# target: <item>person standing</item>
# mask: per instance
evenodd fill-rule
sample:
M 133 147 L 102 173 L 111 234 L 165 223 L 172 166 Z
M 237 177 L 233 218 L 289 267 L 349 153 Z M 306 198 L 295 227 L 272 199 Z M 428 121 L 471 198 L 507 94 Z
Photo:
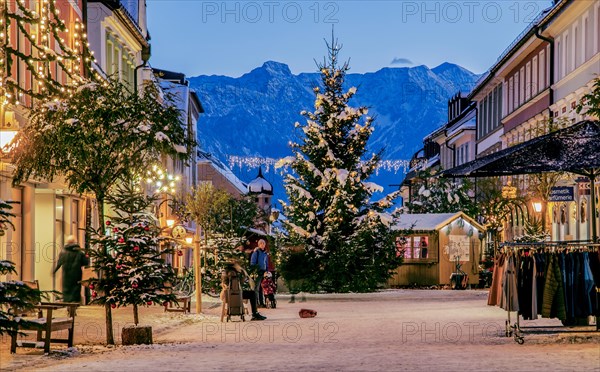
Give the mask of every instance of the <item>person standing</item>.
M 267 318 L 258 312 L 257 305 L 256 292 L 243 289 L 244 285 L 249 278 L 247 272 L 240 265 L 237 261 L 232 260 L 232 261 L 227 262 L 222 273 L 221 279 L 221 283 L 223 290 L 221 294 L 221 300 L 226 302 L 226 290 L 229 289 L 231 277 L 237 277 L 239 278 L 238 282 L 242 290 L 242 299 L 248 299 L 250 303 L 252 312 L 252 320 L 257 321 L 261 321 Z
M 254 288 L 256 295 L 256 297 L 259 302 L 261 307 L 266 307 L 263 296 L 261 296 L 261 285 L 263 278 L 265 272 L 268 271 L 268 265 L 269 259 L 268 254 L 266 251 L 266 242 L 263 238 L 258 241 L 258 246 L 253 252 L 251 256 L 250 264 L 252 269 L 256 271 L 257 275 Z
M 89 261 L 88 259 L 77 243 L 74 236 L 71 235 L 66 238 L 66 244 L 60 254 L 58 260 L 56 268 L 54 270 L 54 275 L 62 266 L 62 300 L 65 302 L 73 302 L 77 303 L 81 302 L 81 291 L 82 267 L 89 265 Z

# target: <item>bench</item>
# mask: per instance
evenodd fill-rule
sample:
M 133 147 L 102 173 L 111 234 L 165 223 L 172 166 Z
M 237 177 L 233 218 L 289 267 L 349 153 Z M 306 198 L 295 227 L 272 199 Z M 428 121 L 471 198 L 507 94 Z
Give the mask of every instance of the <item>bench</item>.
M 168 302 L 164 304 L 165 309 L 163 310 L 166 312 L 176 312 L 191 313 L 191 296 L 177 296 L 176 299 L 176 306 L 173 306 L 173 302 Z
M 73 346 L 75 315 L 76 308 L 81 305 L 78 303 L 56 302 L 42 302 L 33 306 L 33 313 L 38 317 L 30 317 L 32 310 L 24 314 L 19 309 L 13 309 L 14 316 L 20 316 L 23 321 L 14 332 L 11 332 L 11 344 L 10 353 L 16 353 L 16 347 L 24 347 L 43 348 L 45 353 L 49 353 L 51 343 L 66 343 L 69 347 Z M 21 331 L 37 331 L 37 336 L 36 341 L 26 341 L 16 340 Z M 52 338 L 52 333 L 60 330 L 68 330 L 68 337 L 65 339 Z M 63 308 L 67 309 L 67 317 L 56 317 L 55 311 Z M 24 281 L 25 284 L 35 289 L 39 289 L 39 283 L 36 281 L 30 282 Z

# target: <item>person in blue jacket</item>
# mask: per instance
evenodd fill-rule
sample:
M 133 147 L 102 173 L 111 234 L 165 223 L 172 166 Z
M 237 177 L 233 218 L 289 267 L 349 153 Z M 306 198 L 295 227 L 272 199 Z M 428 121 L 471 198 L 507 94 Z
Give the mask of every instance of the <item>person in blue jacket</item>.
M 257 272 L 257 276 L 255 280 L 255 285 L 254 289 L 256 293 L 256 297 L 260 302 L 259 307 L 266 307 L 265 303 L 264 298 L 261 294 L 261 285 L 263 278 L 264 274 L 268 269 L 268 263 L 269 259 L 268 254 L 265 249 L 266 249 L 266 242 L 263 238 L 258 241 L 258 247 L 254 249 L 253 254 L 252 252 L 250 263 L 251 267 Z

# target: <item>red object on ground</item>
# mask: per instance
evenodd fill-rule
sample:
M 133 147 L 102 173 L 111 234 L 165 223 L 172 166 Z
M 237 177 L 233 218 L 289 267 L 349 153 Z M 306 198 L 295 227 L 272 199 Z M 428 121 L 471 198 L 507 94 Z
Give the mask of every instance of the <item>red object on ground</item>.
M 301 309 L 299 312 L 299 316 L 302 318 L 312 318 L 316 316 L 317 314 L 318 313 L 314 310 L 308 309 Z

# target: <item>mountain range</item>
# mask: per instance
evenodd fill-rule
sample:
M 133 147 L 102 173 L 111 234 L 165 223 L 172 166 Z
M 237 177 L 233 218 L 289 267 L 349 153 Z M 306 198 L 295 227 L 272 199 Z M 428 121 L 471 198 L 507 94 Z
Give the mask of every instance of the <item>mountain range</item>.
M 299 133 L 294 128 L 294 123 L 306 121 L 299 112 L 314 110 L 314 97 L 313 86 L 322 86 L 319 72 L 293 74 L 286 64 L 268 61 L 261 66 L 237 78 L 216 75 L 189 77 L 190 85 L 198 94 L 205 111 L 198 123 L 199 140 L 204 151 L 210 152 L 227 163 L 229 155 L 256 157 L 280 158 L 291 154 L 287 142 L 298 140 Z M 364 74 L 348 73 L 345 80 L 346 88 L 357 87 L 357 92 L 349 104 L 353 106 L 368 106 L 370 115 L 375 117 L 373 134 L 368 145 L 370 150 L 375 151 L 384 148 L 384 159 L 407 160 L 422 146 L 422 138 L 447 121 L 447 100 L 458 92 L 470 92 L 479 76 L 455 64 L 445 63 L 431 69 L 423 65 L 414 67 L 386 68 Z M 400 183 L 404 175 L 380 170 L 378 177 L 381 186 Z M 240 169 L 234 171 L 244 181 L 248 181 L 255 176 L 257 170 Z M 281 183 L 278 175 L 273 173 L 270 180 L 276 188 Z

